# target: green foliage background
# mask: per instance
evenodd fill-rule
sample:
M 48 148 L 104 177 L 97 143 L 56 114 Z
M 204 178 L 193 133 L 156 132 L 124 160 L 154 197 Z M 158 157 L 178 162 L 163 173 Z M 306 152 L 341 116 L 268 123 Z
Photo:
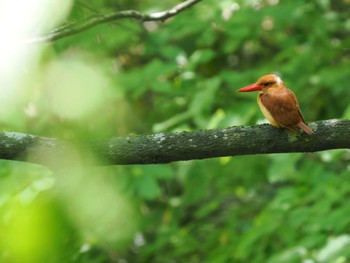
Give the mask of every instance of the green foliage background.
M 350 203 L 350 151 L 330 151 L 311 154 L 288 154 L 230 157 L 159 165 L 88 168 L 95 160 L 92 153 L 78 146 L 66 160 L 49 160 L 61 168 L 53 171 L 39 166 L 2 161 L 0 169 L 0 213 L 1 219 L 0 258 L 4 262 L 215 262 L 338 262 L 350 262 Z M 101 25 L 46 46 L 36 67 L 28 74 L 35 77 L 31 87 L 37 84 L 37 76 L 51 74 L 47 67 L 55 60 L 73 61 L 74 67 L 87 64 L 95 72 L 99 72 L 108 79 L 108 86 L 88 114 L 73 120 L 46 110 L 48 103 L 41 98 L 29 96 L 27 100 L 37 107 L 38 115 L 18 118 L 10 117 L 3 125 L 6 129 L 63 138 L 105 137 L 168 131 L 189 131 L 261 123 L 263 118 L 256 103 L 256 94 L 237 94 L 236 90 L 257 80 L 260 76 L 273 72 L 279 74 L 296 94 L 307 121 L 350 117 L 349 93 L 350 53 L 350 1 L 310 0 L 223 1 L 206 0 L 164 23 L 153 22 L 141 23 L 131 20 L 121 20 Z M 96 12 L 104 14 L 125 9 L 133 9 L 148 13 L 168 9 L 179 1 L 129 1 L 94 0 L 88 2 L 76 1 L 67 20 L 71 22 L 88 17 Z M 89 71 L 75 73 L 77 80 L 88 78 Z M 75 101 L 86 98 L 84 87 Z M 100 80 L 93 84 L 102 86 Z M 59 81 L 56 90 L 62 88 Z

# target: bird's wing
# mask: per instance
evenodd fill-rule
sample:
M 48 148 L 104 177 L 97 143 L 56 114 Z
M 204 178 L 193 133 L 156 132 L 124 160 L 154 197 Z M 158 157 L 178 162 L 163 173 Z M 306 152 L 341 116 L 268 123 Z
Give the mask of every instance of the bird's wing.
M 288 127 L 292 129 L 296 129 L 296 125 L 300 122 L 304 122 L 304 119 L 301 113 L 297 100 L 295 96 L 289 89 L 286 88 L 282 90 L 278 90 L 274 92 L 261 94 L 261 101 L 263 105 L 264 105 L 276 122 L 284 126 Z

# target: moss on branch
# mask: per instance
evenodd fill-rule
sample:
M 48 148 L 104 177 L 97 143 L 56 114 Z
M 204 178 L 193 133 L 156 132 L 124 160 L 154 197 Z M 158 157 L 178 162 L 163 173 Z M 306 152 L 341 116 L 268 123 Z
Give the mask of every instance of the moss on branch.
M 301 152 L 313 152 L 332 149 L 350 149 L 350 120 L 327 120 L 309 123 L 316 134 L 310 136 L 302 132 L 292 133 L 284 129 L 277 129 L 267 124 L 243 127 L 233 127 L 222 129 L 175 133 L 164 133 L 105 139 L 96 139 L 87 141 L 75 142 L 64 141 L 52 138 L 41 137 L 32 135 L 8 132 L 0 133 L 0 159 L 17 160 L 35 163 L 43 164 L 42 156 L 54 156 L 65 155 L 72 145 L 78 145 L 89 148 L 103 163 L 112 165 L 121 164 L 157 164 L 188 160 L 211 158 L 225 156 Z

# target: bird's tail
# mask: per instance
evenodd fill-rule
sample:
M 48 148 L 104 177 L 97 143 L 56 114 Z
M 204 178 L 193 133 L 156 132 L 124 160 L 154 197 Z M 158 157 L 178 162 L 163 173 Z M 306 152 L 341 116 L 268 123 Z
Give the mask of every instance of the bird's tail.
M 311 135 L 315 133 L 303 122 L 299 122 L 297 126 L 301 129 L 306 133 L 309 135 Z

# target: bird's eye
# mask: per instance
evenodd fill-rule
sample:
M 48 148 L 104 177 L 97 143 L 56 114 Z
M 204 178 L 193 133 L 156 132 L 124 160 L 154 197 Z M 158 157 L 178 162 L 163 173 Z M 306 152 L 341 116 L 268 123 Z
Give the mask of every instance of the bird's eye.
M 262 83 L 262 84 L 264 87 L 268 87 L 272 85 L 274 83 L 271 81 L 266 82 Z

